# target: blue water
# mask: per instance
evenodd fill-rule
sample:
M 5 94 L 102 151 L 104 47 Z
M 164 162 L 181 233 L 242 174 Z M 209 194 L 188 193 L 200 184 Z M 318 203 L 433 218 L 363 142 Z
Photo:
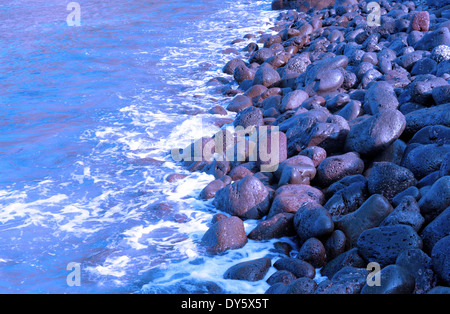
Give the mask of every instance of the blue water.
M 81 26 L 68 26 L 66 22 L 68 1 L 52 0 L 5 0 L 0 3 L 0 158 L 0 293 L 174 293 L 185 282 L 214 281 L 226 292 L 263 292 L 267 287 L 264 282 L 252 283 L 222 281 L 222 273 L 232 264 L 242 260 L 264 256 L 272 244 L 249 243 L 243 248 L 218 257 L 205 256 L 197 243 L 208 227 L 208 222 L 216 211 L 210 203 L 197 200 L 196 196 L 213 177 L 198 173 L 190 174 L 170 160 L 169 149 L 186 145 L 195 138 L 212 132 L 206 121 L 212 117 L 207 114 L 192 115 L 218 105 L 225 105 L 227 100 L 209 80 L 217 76 L 227 77 L 220 71 L 224 64 L 234 56 L 222 53 L 232 40 L 268 27 L 276 14 L 270 11 L 270 1 L 232 0 L 173 0 L 169 1 L 129 0 L 77 0 L 81 8 Z M 81 264 L 81 282 L 80 286 L 69 286 L 66 280 L 70 272 L 66 266 L 72 262 Z M 190 176 L 176 183 L 167 183 L 165 177 L 172 172 L 184 172 Z M 188 287 L 180 290 L 196 292 Z M 235 46 L 240 49 L 249 42 Z M 250 230 L 252 221 L 245 223 Z

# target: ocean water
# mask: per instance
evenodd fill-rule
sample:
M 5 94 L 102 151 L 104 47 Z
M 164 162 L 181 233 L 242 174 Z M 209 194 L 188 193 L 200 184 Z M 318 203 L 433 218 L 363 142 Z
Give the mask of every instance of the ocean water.
M 220 70 L 235 55 L 221 53 L 232 40 L 270 27 L 278 13 L 270 11 L 270 0 L 179 0 L 163 1 L 141 0 L 79 0 L 81 26 L 67 26 L 67 0 L 4 0 L 0 4 L 0 213 L 0 293 L 189 293 L 193 292 L 262 293 L 269 287 L 264 280 L 254 283 L 222 279 L 223 274 L 232 264 L 268 255 L 274 241 L 259 243 L 250 240 L 244 248 L 215 256 L 205 254 L 198 242 L 208 228 L 210 220 L 217 211 L 211 203 L 197 200 L 198 193 L 214 178 L 203 173 L 190 173 L 173 161 L 168 153 L 172 148 L 185 146 L 198 137 L 212 135 L 215 129 L 209 114 L 201 113 L 216 105 L 226 106 L 228 100 L 210 80 L 216 76 L 227 77 Z M 188 174 L 188 178 L 172 183 L 167 182 L 166 177 L 173 172 Z M 68 284 L 73 269 L 70 263 L 79 264 L 77 285 Z M 257 222 L 245 221 L 246 230 L 250 231 Z M 252 40 L 247 40 L 233 46 L 239 50 Z

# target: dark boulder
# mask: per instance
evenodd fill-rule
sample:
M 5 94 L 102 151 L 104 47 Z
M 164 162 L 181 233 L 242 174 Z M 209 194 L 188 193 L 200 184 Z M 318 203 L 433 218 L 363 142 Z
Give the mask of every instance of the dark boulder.
M 431 255 L 432 263 L 434 271 L 436 272 L 439 278 L 445 286 L 450 286 L 450 236 L 446 236 L 437 242 L 433 248 Z
M 259 219 L 266 215 L 268 212 L 270 204 L 269 193 L 263 183 L 254 176 L 249 175 L 244 178 L 229 185 L 217 191 L 213 203 L 218 209 L 245 219 Z
M 273 266 L 278 270 L 286 270 L 290 272 L 298 278 L 307 277 L 313 279 L 316 273 L 314 267 L 310 264 L 306 262 L 299 259 L 288 257 L 278 259 Z
M 364 155 L 370 155 L 378 153 L 390 146 L 394 141 L 398 139 L 405 129 L 406 123 L 405 118 L 401 112 L 397 110 L 386 109 L 371 117 L 353 126 L 350 130 L 347 136 L 345 146 L 348 151 L 354 151 Z
M 358 153 L 350 152 L 343 155 L 333 156 L 327 158 L 323 160 L 320 164 L 317 169 L 317 182 L 322 186 L 328 186 L 333 183 L 347 176 L 353 175 L 362 174 L 364 167 L 364 162 L 360 159 Z
M 293 227 L 293 220 L 294 214 L 290 213 L 279 213 L 270 218 L 269 218 L 258 223 L 258 225 L 248 234 L 248 238 L 254 240 L 269 240 L 275 238 L 279 238 L 287 236 L 291 236 L 295 235 L 295 231 Z
M 268 271 L 271 266 L 271 259 L 266 257 L 258 259 L 239 263 L 231 267 L 226 271 L 224 275 L 224 279 L 242 280 L 249 281 L 255 281 L 262 280 Z
M 394 196 L 417 183 L 413 173 L 409 169 L 402 167 L 390 162 L 375 162 L 370 172 L 368 179 L 368 189 L 370 194 L 380 194 L 387 198 L 390 202 Z
M 369 262 L 375 262 L 379 264 L 383 267 L 395 263 L 398 256 L 403 250 L 418 248 L 422 249 L 422 240 L 412 227 L 405 225 L 395 225 L 393 226 L 386 226 L 369 229 L 362 232 L 357 241 L 357 247 L 362 257 Z
M 237 217 L 233 216 L 218 221 L 211 226 L 207 231 L 202 238 L 201 242 L 206 248 L 208 252 L 213 253 L 221 253 L 231 249 L 237 249 L 243 247 L 247 242 L 247 238 L 244 227 L 243 221 Z
M 415 280 L 413 276 L 408 273 L 405 269 L 397 265 L 389 265 L 381 270 L 379 274 L 380 278 L 380 285 L 373 285 L 371 286 L 366 283 L 362 289 L 360 294 L 408 294 L 412 293 L 415 287 Z

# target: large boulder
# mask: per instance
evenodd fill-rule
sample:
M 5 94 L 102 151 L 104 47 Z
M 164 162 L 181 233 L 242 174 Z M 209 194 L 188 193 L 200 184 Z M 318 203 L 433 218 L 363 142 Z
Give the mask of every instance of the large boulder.
M 348 133 L 345 145 L 348 151 L 354 151 L 359 153 L 362 155 L 370 155 L 378 153 L 390 146 L 394 141 L 398 139 L 405 129 L 406 123 L 405 118 L 400 111 L 393 109 L 385 109 L 376 114 L 353 126 Z
M 244 178 L 229 185 L 217 191 L 213 203 L 218 209 L 239 217 L 246 219 L 260 219 L 268 213 L 270 204 L 269 193 L 268 191 L 262 182 L 254 176 L 249 175 Z
M 239 217 L 232 216 L 220 220 L 215 223 L 208 229 L 204 235 L 201 240 L 202 245 L 206 248 L 208 252 L 213 253 L 221 253 L 231 249 L 237 249 L 243 247 L 247 242 L 247 238 L 244 227 L 243 221 Z

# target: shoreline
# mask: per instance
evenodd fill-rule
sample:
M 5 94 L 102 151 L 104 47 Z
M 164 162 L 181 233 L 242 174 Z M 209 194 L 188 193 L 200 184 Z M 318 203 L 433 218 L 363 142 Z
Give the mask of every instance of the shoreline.
M 225 214 L 216 214 L 211 226 L 202 239 L 203 244 L 212 255 L 243 247 L 249 239 L 262 241 L 293 236 L 300 249 L 296 257 L 287 256 L 274 262 L 268 257 L 237 264 L 224 272 L 224 278 L 253 281 L 262 280 L 271 266 L 278 270 L 267 280 L 271 286 L 267 293 L 389 293 L 388 288 L 397 293 L 449 292 L 448 266 L 450 175 L 449 101 L 449 19 L 442 16 L 442 9 L 428 12 L 414 7 L 411 1 L 407 5 L 393 4 L 383 1 L 382 6 L 382 26 L 367 27 L 366 1 L 354 6 L 323 9 L 310 14 L 293 11 L 283 11 L 273 29 L 278 35 L 263 35 L 243 49 L 250 55 L 247 61 L 237 57 L 224 65 L 223 72 L 231 76 L 232 82 L 223 86 L 223 94 L 231 96 L 228 108 L 214 107 L 209 111 L 219 117 L 228 111 L 237 112 L 232 124 L 259 131 L 266 126 L 275 129 L 278 167 L 273 173 L 260 171 L 263 164 L 259 154 L 250 162 L 248 150 L 244 150 L 245 160 L 237 161 L 233 153 L 227 158 L 212 160 L 217 143 L 227 151 L 231 147 L 211 138 L 204 138 L 183 150 L 192 152 L 196 144 L 202 160 L 183 163 L 189 171 L 203 171 L 217 178 L 206 186 L 198 198 L 213 199 L 214 206 Z M 381 270 L 381 286 L 371 285 L 368 279 L 373 270 L 369 263 L 377 263 Z M 249 233 L 245 233 L 242 222 L 247 219 L 259 219 L 258 226 Z M 317 285 L 314 279 L 317 268 L 328 278 Z M 233 82 L 240 84 L 237 90 L 232 88 Z M 289 250 L 286 244 L 279 248 Z

